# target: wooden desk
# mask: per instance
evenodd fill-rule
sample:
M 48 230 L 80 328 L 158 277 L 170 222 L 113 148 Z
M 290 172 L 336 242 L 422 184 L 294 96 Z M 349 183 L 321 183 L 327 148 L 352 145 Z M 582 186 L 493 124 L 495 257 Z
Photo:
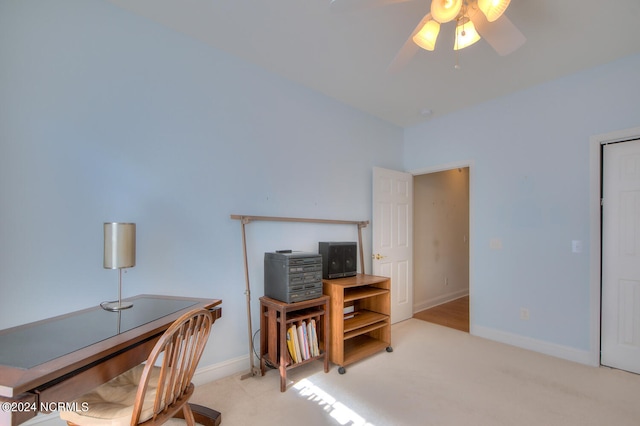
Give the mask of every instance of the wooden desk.
M 64 315 L 7 329 L 0 331 L 0 425 L 15 426 L 43 412 L 53 411 L 57 405 L 74 399 L 105 382 L 145 361 L 158 339 L 171 324 L 184 313 L 194 308 L 205 308 L 211 310 L 215 320 L 221 317 L 221 300 L 175 297 L 152 295 L 142 295 L 127 299 L 135 304 L 132 308 L 118 312 L 105 311 L 98 306 Z M 194 412 L 218 416 L 208 424 L 220 424 L 220 414 L 204 407 L 194 406 Z

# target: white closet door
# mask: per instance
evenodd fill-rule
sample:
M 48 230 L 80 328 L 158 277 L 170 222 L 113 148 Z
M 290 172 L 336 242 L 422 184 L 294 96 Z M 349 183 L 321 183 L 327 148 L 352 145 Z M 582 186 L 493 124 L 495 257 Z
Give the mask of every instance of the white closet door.
M 603 159 L 602 264 L 602 301 L 601 364 L 640 374 L 640 140 L 605 145 Z

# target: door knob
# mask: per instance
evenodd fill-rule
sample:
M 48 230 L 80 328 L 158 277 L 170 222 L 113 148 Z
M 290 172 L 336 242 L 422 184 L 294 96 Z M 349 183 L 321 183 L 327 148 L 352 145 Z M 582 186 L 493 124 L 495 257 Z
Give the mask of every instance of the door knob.
M 376 260 L 380 260 L 386 257 L 387 256 L 384 256 L 380 254 L 377 253 L 372 255 L 372 258 Z

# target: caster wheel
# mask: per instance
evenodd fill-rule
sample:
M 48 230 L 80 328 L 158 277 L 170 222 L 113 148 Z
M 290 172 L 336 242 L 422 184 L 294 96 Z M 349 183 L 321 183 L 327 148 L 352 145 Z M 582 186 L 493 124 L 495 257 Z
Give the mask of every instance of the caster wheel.
M 391 352 L 393 352 L 393 348 L 390 346 L 389 345 L 386 349 L 386 351 L 390 353 Z
M 346 373 L 346 369 L 343 367 L 339 367 L 338 370 L 339 374 L 341 374 L 341 375 Z

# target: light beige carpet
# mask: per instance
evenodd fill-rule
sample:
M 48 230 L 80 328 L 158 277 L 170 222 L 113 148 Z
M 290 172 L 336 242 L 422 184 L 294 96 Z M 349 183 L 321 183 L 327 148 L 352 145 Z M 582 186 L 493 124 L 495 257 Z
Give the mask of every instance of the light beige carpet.
M 393 353 L 382 352 L 348 367 L 345 375 L 339 375 L 335 365 L 326 375 L 322 370 L 322 362 L 316 362 L 288 371 L 289 386 L 285 393 L 279 392 L 279 377 L 276 370 L 271 370 L 263 377 L 250 377 L 242 381 L 238 375 L 197 387 L 193 402 L 209 406 L 222 412 L 222 426 L 274 425 L 284 426 L 317 425 L 510 425 L 609 425 L 613 426 L 640 425 L 640 376 L 618 370 L 585 366 L 475 337 L 465 333 L 411 318 L 392 327 Z

